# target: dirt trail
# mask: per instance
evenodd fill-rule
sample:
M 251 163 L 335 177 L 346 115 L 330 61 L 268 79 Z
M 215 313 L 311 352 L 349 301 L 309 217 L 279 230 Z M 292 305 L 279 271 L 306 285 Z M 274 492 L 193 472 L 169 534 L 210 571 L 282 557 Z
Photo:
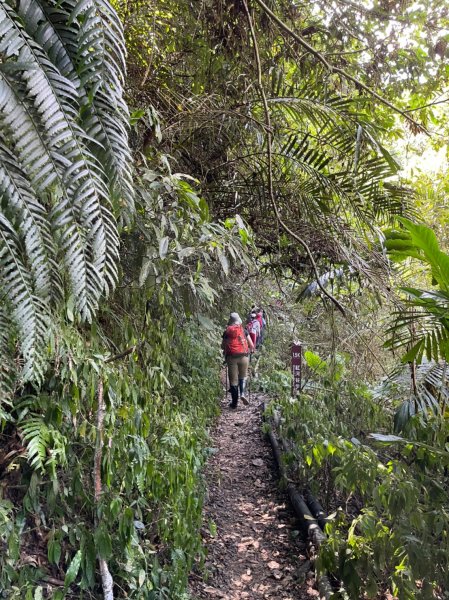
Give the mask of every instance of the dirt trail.
M 236 411 L 230 410 L 223 398 L 222 413 L 213 436 L 216 451 L 209 461 L 207 470 L 208 494 L 204 517 L 204 535 L 208 553 L 206 564 L 208 576 L 202 579 L 195 575 L 191 579 L 191 596 L 198 600 L 218 598 L 229 600 L 247 599 L 252 600 L 308 600 L 320 596 L 313 586 L 314 582 L 310 570 L 310 564 L 306 557 L 306 545 L 300 536 L 295 518 L 279 488 L 270 448 L 261 432 L 261 418 L 260 405 L 264 396 L 252 395 L 250 407 L 239 406 Z

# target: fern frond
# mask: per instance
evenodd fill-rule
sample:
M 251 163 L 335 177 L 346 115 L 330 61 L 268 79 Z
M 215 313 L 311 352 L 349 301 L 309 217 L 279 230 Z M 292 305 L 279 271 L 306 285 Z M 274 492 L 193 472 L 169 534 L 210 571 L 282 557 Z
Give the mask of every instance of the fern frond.
M 13 155 L 0 142 L 0 200 L 8 197 L 8 205 L 3 206 L 3 210 L 9 214 L 15 230 L 22 238 L 27 261 L 32 274 L 35 294 L 45 300 L 50 300 L 52 293 L 62 296 L 62 283 L 54 260 L 57 250 L 53 238 L 45 207 L 39 202 L 33 194 L 29 184 L 16 166 Z M 5 203 L 0 202 L 0 206 Z
M 57 4 L 61 10 L 66 11 L 69 26 L 76 21 L 80 24 L 76 49 L 78 61 L 78 71 L 84 86 L 88 88 L 97 88 L 104 84 L 113 101 L 120 101 L 126 66 L 126 49 L 120 19 L 115 11 L 107 0 L 64 0 Z
M 129 118 L 128 110 L 123 98 L 123 75 L 125 71 L 126 53 L 125 43 L 119 17 L 109 3 L 103 0 L 67 0 L 59 4 L 61 9 L 66 11 L 67 18 L 72 28 L 73 42 L 70 48 L 76 48 L 72 58 L 80 75 L 83 87 L 87 93 L 82 99 L 82 124 L 89 136 L 102 146 L 101 152 L 102 161 L 113 195 L 117 197 L 117 202 L 121 209 L 126 209 L 122 215 L 127 220 L 134 210 L 134 195 L 132 185 L 132 162 L 128 146 L 128 137 L 127 130 Z M 111 101 L 116 111 L 111 112 Z M 77 22 L 80 23 L 78 31 L 75 26 Z
M 42 325 L 48 317 L 47 308 L 55 308 L 61 298 L 71 293 L 75 299 L 75 311 L 81 319 L 90 320 L 103 294 L 108 294 L 117 283 L 118 237 L 115 210 L 132 209 L 131 160 L 127 139 L 127 108 L 123 98 L 124 64 L 124 44 L 120 21 L 106 0 L 89 0 L 52 2 L 47 0 L 18 0 L 15 4 L 0 3 L 0 144 L 0 201 L 1 219 L 0 258 L 3 277 L 0 281 L 0 290 L 13 308 L 11 326 L 21 340 L 25 379 L 31 377 L 33 360 L 40 356 L 45 338 Z M 65 267 L 67 277 L 59 277 L 61 262 Z M 67 290 L 62 291 L 62 281 L 68 282 Z
M 48 427 L 44 421 L 39 417 L 32 417 L 19 424 L 23 434 L 23 438 L 27 443 L 28 459 L 32 467 L 37 470 L 44 471 L 44 467 L 47 456 L 47 450 L 50 444 L 51 438 Z
M 71 81 L 76 89 L 80 91 L 80 82 L 75 65 L 66 46 L 75 43 L 76 33 L 71 32 L 66 23 L 67 19 L 63 11 L 45 0 L 18 0 L 15 8 L 16 12 L 21 18 L 21 23 L 31 38 L 33 38 L 59 72 Z
M 42 371 L 44 359 L 40 350 L 44 345 L 49 324 L 48 312 L 44 302 L 34 294 L 31 276 L 20 259 L 20 251 L 19 240 L 12 225 L 0 211 L 0 280 L 2 284 L 2 289 L 19 333 L 22 344 L 21 349 L 24 363 L 22 377 L 26 380 L 42 377 Z
M 134 211 L 134 194 L 132 182 L 132 158 L 127 143 L 123 142 L 128 140 L 127 128 L 128 114 L 121 119 L 111 116 L 108 98 L 103 91 L 99 91 L 91 104 L 85 104 L 82 111 L 83 119 L 82 123 L 89 137 L 98 139 L 102 146 L 98 151 L 107 176 L 112 195 L 121 209 L 125 209 L 127 215 L 131 215 Z
M 67 208 L 64 223 L 54 221 L 53 226 L 58 227 L 64 248 L 64 237 L 67 242 L 67 249 L 63 254 L 74 294 L 77 299 L 77 309 L 82 316 L 88 318 L 91 310 L 89 306 L 90 302 L 87 293 L 87 273 L 88 269 L 84 252 L 84 235 L 78 224 L 78 216 L 74 211 L 74 203 L 69 200 L 74 193 L 67 185 L 64 176 L 68 161 L 64 156 L 66 141 L 70 136 L 63 118 L 52 103 L 48 114 L 44 113 L 44 122 L 25 99 L 24 86 L 0 72 L 0 122 L 2 129 L 19 161 L 14 160 L 13 154 L 2 143 L 4 163 L 4 168 L 9 170 L 9 177 L 13 178 L 15 173 L 23 172 L 20 188 L 28 190 L 28 199 L 37 195 L 57 183 L 65 197 Z M 11 204 L 15 200 L 9 196 L 9 191 L 15 188 L 3 188 L 3 195 Z M 58 214 L 59 204 L 53 212 Z M 57 257 L 54 252 L 53 261 Z M 6 160 L 7 153 L 10 158 Z
M 32 414 L 25 419 L 19 422 L 18 426 L 27 445 L 28 459 L 31 465 L 34 469 L 43 472 L 48 469 L 53 479 L 56 475 L 56 467 L 60 464 L 66 464 L 66 455 L 65 448 L 67 440 L 59 431 L 50 424 L 47 424 L 41 416 Z
M 65 78 L 54 73 L 54 67 L 42 54 L 27 37 L 26 33 L 16 24 L 16 32 L 20 34 L 18 43 L 22 44 L 24 61 L 31 61 L 41 68 L 22 71 L 27 85 L 27 95 L 33 99 L 48 137 L 53 143 L 57 127 L 57 138 L 59 142 L 64 141 L 63 156 L 71 156 L 72 165 L 63 174 L 67 188 L 72 196 L 71 200 L 79 209 L 82 228 L 89 233 L 86 237 L 87 242 L 93 241 L 87 249 L 91 253 L 93 265 L 100 277 L 95 272 L 90 280 L 91 301 L 94 309 L 102 292 L 108 293 L 110 286 L 115 287 L 117 275 L 118 237 L 109 224 L 111 219 L 106 207 L 110 204 L 108 192 L 103 180 L 103 171 L 96 158 L 88 151 L 83 139 L 87 137 L 73 119 L 76 114 L 72 105 L 76 93 Z M 83 308 L 86 318 L 91 318 L 84 305 Z M 48 121 L 53 125 L 51 132 L 48 131 Z M 92 224 L 96 224 L 93 232 Z
M 13 397 L 16 372 L 16 368 L 11 357 L 12 353 L 13 337 L 12 333 L 13 329 L 11 321 L 3 307 L 0 307 L 0 422 L 7 418 L 7 415 L 3 409 L 3 405 L 10 405 Z
M 113 195 L 118 197 L 117 204 L 120 208 L 125 207 L 128 213 L 132 214 L 134 207 L 132 180 L 132 159 L 129 151 L 127 127 L 129 119 L 127 108 L 123 99 L 122 84 L 117 86 L 117 80 L 122 82 L 123 76 L 125 48 L 117 15 L 111 8 L 104 5 L 96 20 L 88 26 L 86 20 L 79 26 L 77 20 L 73 21 L 71 12 L 48 4 L 42 0 L 20 0 L 17 7 L 17 13 L 21 16 L 26 30 L 46 52 L 48 58 L 59 71 L 72 82 L 78 93 L 81 106 L 81 124 L 90 140 L 94 140 Z M 119 70 L 111 76 L 112 87 L 104 84 L 103 78 L 108 71 L 101 66 L 101 61 L 107 50 L 112 51 L 113 43 L 119 43 Z M 84 81 L 81 86 L 78 70 L 85 54 L 88 60 L 92 59 L 94 46 L 99 52 L 93 64 L 85 65 L 81 68 L 91 70 L 94 82 Z M 83 41 L 84 46 L 96 36 L 102 39 L 107 35 L 110 39 L 105 50 L 103 42 L 94 40 L 93 46 L 83 49 L 78 46 L 78 40 L 83 37 L 82 29 L 88 27 L 89 35 Z M 109 27 L 110 21 L 115 23 L 113 37 Z M 111 111 L 111 93 L 113 94 L 115 111 Z M 103 13 L 102 27 L 98 27 L 99 20 Z M 77 17 L 83 16 L 83 11 Z M 91 152 L 96 153 L 93 147 Z

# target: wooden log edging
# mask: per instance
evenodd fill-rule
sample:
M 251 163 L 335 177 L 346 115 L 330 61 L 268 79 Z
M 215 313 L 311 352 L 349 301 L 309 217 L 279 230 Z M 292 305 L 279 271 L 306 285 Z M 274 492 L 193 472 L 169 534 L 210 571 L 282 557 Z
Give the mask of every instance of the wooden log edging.
M 304 499 L 312 514 L 317 521 L 320 527 L 323 531 L 327 522 L 326 514 L 325 514 L 324 510 L 319 502 L 307 488 L 304 493 Z
M 319 520 L 324 520 L 324 512 L 319 504 L 309 492 L 309 498 L 313 499 L 315 503 L 313 506 L 318 509 L 318 514 L 316 519 L 312 514 L 307 504 L 305 499 L 292 482 L 288 482 L 286 470 L 282 460 L 282 454 L 278 440 L 270 423 L 266 420 L 265 413 L 267 406 L 264 401 L 262 408 L 263 408 L 263 420 L 270 426 L 267 435 L 272 449 L 275 462 L 281 479 L 286 485 L 286 490 L 295 513 L 309 539 L 318 551 L 326 537 L 320 525 Z M 321 599 L 330 600 L 335 593 L 326 574 L 321 574 L 317 579 Z
M 304 500 L 310 512 L 317 522 L 320 528 L 324 531 L 327 520 L 325 512 L 321 505 L 311 492 L 310 489 L 305 489 L 303 493 Z M 275 435 L 275 440 L 277 440 L 280 446 L 281 452 L 287 453 L 293 451 L 293 445 L 290 441 L 279 438 L 279 441 Z M 281 417 L 279 411 L 275 411 L 273 422 L 270 424 L 272 429 L 276 429 L 281 423 Z

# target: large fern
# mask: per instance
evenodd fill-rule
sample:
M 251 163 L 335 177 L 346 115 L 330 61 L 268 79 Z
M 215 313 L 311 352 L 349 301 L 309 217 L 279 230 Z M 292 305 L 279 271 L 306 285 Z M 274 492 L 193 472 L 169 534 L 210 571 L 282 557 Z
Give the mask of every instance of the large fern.
M 379 224 L 394 223 L 398 215 L 414 216 L 413 197 L 409 190 L 399 184 L 397 176 L 399 165 L 378 139 L 375 125 L 371 123 L 360 99 L 332 94 L 322 87 L 299 84 L 284 86 L 276 84 L 267 99 L 272 125 L 272 178 L 276 202 L 283 221 L 307 242 L 312 252 L 335 264 L 348 264 L 377 284 L 386 266 L 383 256 L 375 250 L 373 240 L 377 240 Z M 207 173 L 206 191 L 211 199 L 212 210 L 222 218 L 237 210 L 253 225 L 266 254 L 271 244 L 274 259 L 269 262 L 302 272 L 308 263 L 293 245 L 284 245 L 279 252 L 278 234 L 272 220 L 272 203 L 266 188 L 269 169 L 261 103 L 258 97 L 248 103 L 248 113 L 252 118 L 245 122 L 239 141 L 235 142 L 235 131 L 241 124 L 224 115 L 219 125 L 192 121 L 190 136 L 223 140 L 229 145 L 226 162 L 222 160 L 223 153 L 211 142 L 214 155 L 219 157 Z
M 43 366 L 42 353 L 51 312 L 71 295 L 74 300 L 75 312 L 81 320 L 91 320 L 102 295 L 110 293 L 117 281 L 118 246 L 117 218 L 128 220 L 133 210 L 131 175 L 131 160 L 127 138 L 128 113 L 123 97 L 125 51 L 120 21 L 106 0 L 19 0 L 0 4 L 0 206 L 0 295 L 8 305 L 10 331 L 17 333 L 23 365 L 22 380 L 29 380 L 41 374 Z

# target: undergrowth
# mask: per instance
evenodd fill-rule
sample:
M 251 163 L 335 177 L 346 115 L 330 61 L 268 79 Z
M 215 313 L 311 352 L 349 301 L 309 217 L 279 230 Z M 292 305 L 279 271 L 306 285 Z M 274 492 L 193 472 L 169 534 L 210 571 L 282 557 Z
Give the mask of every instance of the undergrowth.
M 401 600 L 446 598 L 449 585 L 446 558 L 449 547 L 449 513 L 447 509 L 447 472 L 449 461 L 445 447 L 449 429 L 448 420 L 435 414 L 417 414 L 409 420 L 401 435 L 393 435 L 393 412 L 389 398 L 384 399 L 369 386 L 361 382 L 351 381 L 347 374 L 349 356 L 336 353 L 326 358 L 309 351 L 305 352 L 302 392 L 294 399 L 291 394 L 289 366 L 285 341 L 289 333 L 281 322 L 264 349 L 261 387 L 269 392 L 273 400 L 268 411 L 278 421 L 278 433 L 286 443 L 287 451 L 284 458 L 290 477 L 296 481 L 299 488 L 309 488 L 323 504 L 329 516 L 326 528 L 327 540 L 321 547 L 317 564 L 318 570 L 331 572 L 342 586 L 335 598 L 378 598 L 390 593 Z
M 0 456 L 0 592 L 2 598 L 33 600 L 44 598 L 88 600 L 103 597 L 99 563 L 105 561 L 112 578 L 117 598 L 156 600 L 181 600 L 187 596 L 187 577 L 193 566 L 200 567 L 205 557 L 200 534 L 204 491 L 202 469 L 209 452 L 208 430 L 218 411 L 220 390 L 220 336 L 214 320 L 214 304 L 230 269 L 246 269 L 250 236 L 240 217 L 221 224 L 210 221 L 207 204 L 179 174 L 172 175 L 167 162 L 155 156 L 151 165 L 146 161 L 137 180 L 136 224 L 123 232 L 121 283 L 112 299 L 101 304 L 98 316 L 89 327 L 79 321 L 73 311 L 74 298 L 69 298 L 66 312 L 48 328 L 46 355 L 42 357 L 45 369 L 40 380 L 26 385 L 17 380 L 11 400 L 0 402 L 1 433 Z
M 217 347 L 203 345 L 199 325 L 188 321 L 177 336 L 177 346 L 172 350 L 170 380 L 163 394 L 153 389 L 151 371 L 140 361 L 132 358 L 120 363 L 101 363 L 94 348 L 86 348 L 85 342 L 76 330 L 67 331 L 65 339 L 58 339 L 58 378 L 53 378 L 45 390 L 28 394 L 16 405 L 2 434 L 2 499 L 0 503 L 0 538 L 2 546 L 0 561 L 0 585 L 3 597 L 11 599 L 66 598 L 97 598 L 99 591 L 95 585 L 96 553 L 107 559 L 122 598 L 181 598 L 187 588 L 187 576 L 194 562 L 204 558 L 200 534 L 203 494 L 202 467 L 207 456 L 208 428 L 217 411 L 219 391 Z M 92 481 L 96 432 L 95 424 L 96 394 L 100 377 L 104 383 L 106 410 L 102 472 L 105 484 L 100 504 L 95 505 Z

